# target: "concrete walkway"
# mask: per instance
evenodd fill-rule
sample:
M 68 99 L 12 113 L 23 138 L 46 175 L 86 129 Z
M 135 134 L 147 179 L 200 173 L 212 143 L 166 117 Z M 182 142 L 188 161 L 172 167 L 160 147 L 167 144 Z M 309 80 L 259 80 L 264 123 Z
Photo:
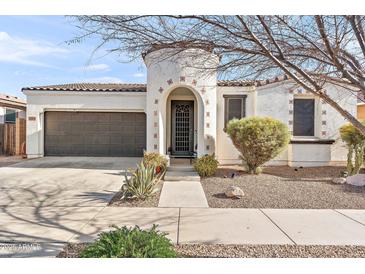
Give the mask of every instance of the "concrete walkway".
M 200 208 L 207 208 L 208 206 L 207 200 L 203 189 L 200 181 L 165 181 L 162 189 L 159 202 L 158 207 L 182 207 L 187 208 L 191 207 Z
M 217 244 L 282 244 L 305 245 L 365 245 L 365 210 L 339 210 L 315 209 L 311 210 L 293 209 L 228 209 L 206 208 L 142 208 L 98 207 L 66 208 L 60 207 L 56 210 L 63 213 L 60 218 L 51 218 L 56 212 L 46 208 L 38 212 L 34 212 L 28 207 L 15 207 L 0 214 L 0 244 L 0 257 L 55 256 L 66 242 L 86 242 L 93 241 L 101 231 L 111 230 L 110 225 L 127 226 L 139 225 L 143 228 L 149 228 L 154 224 L 158 224 L 161 231 L 168 233 L 168 237 L 175 243 L 181 244 L 192 243 Z M 19 249 L 18 243 L 22 242 L 33 243 L 33 248 L 25 249 Z M 41 215 L 46 219 L 38 220 L 34 219 L 36 214 Z
M 208 203 L 203 189 L 200 181 L 200 177 L 197 172 L 193 170 L 192 166 L 188 165 L 174 165 L 169 167 L 167 172 L 165 176 L 165 179 L 161 193 L 158 207 L 180 208 L 184 207 L 185 208 L 193 207 L 200 208 L 209 208 Z

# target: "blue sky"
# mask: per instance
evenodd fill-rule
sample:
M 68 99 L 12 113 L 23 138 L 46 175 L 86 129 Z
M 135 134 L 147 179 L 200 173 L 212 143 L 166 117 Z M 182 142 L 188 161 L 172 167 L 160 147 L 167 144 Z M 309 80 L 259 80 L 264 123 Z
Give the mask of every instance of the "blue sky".
M 100 51 L 93 55 L 93 51 L 97 44 L 97 40 L 87 39 L 84 43 L 68 45 L 64 42 L 71 39 L 78 35 L 78 30 L 72 23 L 72 19 L 61 16 L 0 16 L 0 92 L 16 96 L 25 97 L 21 92 L 21 87 L 54 84 L 78 82 L 111 82 L 142 83 L 146 82 L 146 74 L 143 62 L 126 63 L 118 62 L 118 57 L 114 55 L 105 55 L 105 49 Z

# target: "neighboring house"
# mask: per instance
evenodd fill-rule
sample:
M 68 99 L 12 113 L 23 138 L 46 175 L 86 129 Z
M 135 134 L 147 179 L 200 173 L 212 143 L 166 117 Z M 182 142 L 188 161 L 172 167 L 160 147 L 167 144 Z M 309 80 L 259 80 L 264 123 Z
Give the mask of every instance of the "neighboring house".
M 287 124 L 293 136 L 288 148 L 270 164 L 314 166 L 339 163 L 346 160 L 346 152 L 343 143 L 339 140 L 338 129 L 345 121 L 340 114 L 320 99 L 298 87 L 285 76 L 265 81 L 218 81 L 215 68 L 219 62 L 219 57 L 201 49 L 190 49 L 176 53 L 176 49 L 161 49 L 147 53 L 144 57 L 147 69 L 147 84 L 99 84 L 83 83 L 23 88 L 23 92 L 27 95 L 27 157 L 41 157 L 47 155 L 122 156 L 141 156 L 144 149 L 157 152 L 174 157 L 193 157 L 214 153 L 221 164 L 229 164 L 240 163 L 239 154 L 224 130 L 226 124 L 230 119 L 254 116 L 269 116 L 278 119 Z M 356 97 L 346 89 L 332 85 L 326 85 L 326 92 L 348 111 L 356 117 Z
M 361 120 L 365 120 L 365 100 L 364 95 L 360 92 L 358 93 L 357 108 L 357 118 Z
M 4 94 L 0 94 L 0 155 L 20 155 L 25 145 L 25 130 L 26 102 L 20 98 Z

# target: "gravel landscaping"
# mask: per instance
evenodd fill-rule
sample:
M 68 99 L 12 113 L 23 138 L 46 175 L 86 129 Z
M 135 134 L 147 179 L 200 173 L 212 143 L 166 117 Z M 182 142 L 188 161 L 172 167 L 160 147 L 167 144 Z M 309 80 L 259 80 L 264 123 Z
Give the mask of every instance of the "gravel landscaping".
M 285 245 L 213 245 L 192 244 L 188 245 L 179 245 L 174 247 L 181 258 L 365 258 L 365 246 L 307 246 Z M 86 244 L 67 244 L 57 257 L 62 258 L 77 258 Z
M 348 185 L 338 185 L 331 182 L 332 178 L 339 177 L 340 172 L 347 169 L 344 167 L 320 167 L 294 168 L 283 166 L 265 167 L 262 174 L 258 175 L 251 175 L 246 173 L 238 166 L 233 166 L 229 167 L 222 167 L 217 170 L 216 176 L 202 179 L 202 184 L 210 207 L 217 208 L 283 208 L 322 209 L 326 208 L 349 209 L 365 209 L 365 187 L 359 187 Z M 244 197 L 240 199 L 227 198 L 223 192 L 230 186 L 236 186 L 241 188 L 244 192 Z M 231 179 L 233 173 L 236 175 Z
M 133 199 L 128 199 L 122 200 L 121 197 L 121 192 L 117 192 L 110 201 L 108 205 L 108 206 L 121 207 L 157 207 L 158 205 L 161 192 L 163 184 L 163 182 L 160 182 L 158 186 L 158 191 L 152 196 L 147 199 L 143 200 Z

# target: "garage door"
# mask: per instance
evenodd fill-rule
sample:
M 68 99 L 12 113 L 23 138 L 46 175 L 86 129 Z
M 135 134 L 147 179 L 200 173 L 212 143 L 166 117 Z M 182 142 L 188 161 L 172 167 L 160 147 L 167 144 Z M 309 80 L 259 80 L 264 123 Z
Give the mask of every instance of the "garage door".
M 118 156 L 129 157 L 142 156 L 146 145 L 146 115 L 143 113 L 113 113 L 79 112 L 45 112 L 45 155 L 50 156 Z

